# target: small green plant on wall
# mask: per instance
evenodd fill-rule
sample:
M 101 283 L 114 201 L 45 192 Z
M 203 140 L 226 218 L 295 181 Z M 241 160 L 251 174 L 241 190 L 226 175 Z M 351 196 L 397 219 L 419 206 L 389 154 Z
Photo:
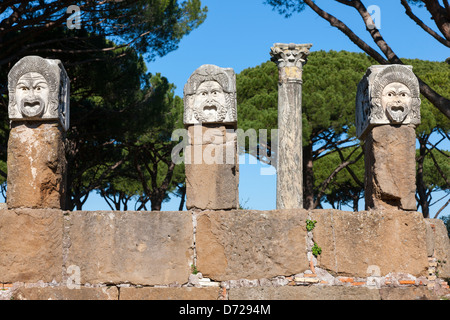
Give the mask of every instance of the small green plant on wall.
M 321 254 L 322 250 L 321 247 L 318 246 L 317 243 L 314 243 L 314 246 L 312 248 L 312 254 L 316 257 Z
M 314 220 L 307 219 L 306 222 L 306 228 L 308 232 L 312 231 L 314 229 L 317 222 L 318 221 Z M 312 248 L 312 254 L 316 257 L 321 254 L 322 250 L 321 247 L 318 246 L 317 243 L 314 242 L 314 244 Z
M 315 225 L 318 222 L 315 220 L 311 220 L 307 219 L 306 222 L 306 227 L 307 231 L 312 231 L 314 229 Z
M 198 273 L 197 267 L 193 264 L 191 264 L 191 273 L 195 275 Z

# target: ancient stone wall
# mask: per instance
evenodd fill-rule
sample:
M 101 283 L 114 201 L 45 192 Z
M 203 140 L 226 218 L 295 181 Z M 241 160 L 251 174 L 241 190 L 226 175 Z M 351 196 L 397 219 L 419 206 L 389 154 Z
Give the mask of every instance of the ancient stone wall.
M 109 299 L 116 300 L 139 299 L 216 300 L 273 299 L 429 299 L 450 298 L 449 285 L 444 279 L 450 278 L 450 242 L 442 220 L 426 219 L 415 208 L 414 126 L 420 122 L 417 116 L 420 103 L 417 86 L 409 67 L 396 66 L 370 69 L 359 85 L 357 103 L 357 123 L 366 144 L 366 203 L 370 210 L 355 213 L 333 210 L 302 210 L 301 148 L 290 153 L 301 141 L 301 70 L 310 45 L 277 44 L 276 57 L 282 79 L 286 78 L 289 85 L 280 84 L 280 115 L 286 119 L 280 123 L 281 133 L 278 156 L 283 155 L 277 164 L 278 180 L 277 184 L 278 210 L 265 211 L 239 210 L 238 195 L 239 172 L 236 135 L 228 130 L 237 128 L 235 75 L 233 69 L 207 65 L 202 66 L 193 73 L 185 87 L 185 110 L 184 121 L 189 141 L 185 151 L 193 162 L 186 163 L 187 211 L 174 212 L 64 211 L 66 162 L 64 154 L 64 134 L 69 124 L 69 80 L 60 61 L 26 56 L 10 71 L 8 84 L 10 95 L 9 113 L 12 125 L 8 148 L 8 175 L 7 204 L 0 205 L 0 299 Z M 384 145 L 393 139 L 405 147 L 394 151 L 406 156 L 393 159 L 396 153 Z M 297 132 L 283 142 L 291 131 Z M 401 167 L 403 174 L 395 174 Z
M 420 213 L 391 210 L 365 211 L 356 213 L 333 210 L 308 210 L 301 209 L 262 211 L 249 210 L 160 212 L 76 211 L 71 212 L 52 209 L 5 209 L 0 211 L 0 291 L 1 299 L 165 299 L 189 300 L 296 299 L 437 299 L 449 294 L 448 285 L 443 279 L 450 277 L 450 244 L 443 221 L 434 219 L 424 219 Z

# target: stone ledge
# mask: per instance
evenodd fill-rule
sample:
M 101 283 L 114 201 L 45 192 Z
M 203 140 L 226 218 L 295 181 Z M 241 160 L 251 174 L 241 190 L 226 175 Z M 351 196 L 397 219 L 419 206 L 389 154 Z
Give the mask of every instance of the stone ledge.
M 120 290 L 120 295 L 119 300 L 217 300 L 221 291 L 220 288 L 214 287 L 201 288 L 187 287 L 172 288 L 146 287 L 139 288 L 133 287 L 122 287 Z
M 448 299 L 448 291 L 431 290 L 424 286 L 392 287 L 386 287 L 379 289 L 373 289 L 365 287 L 339 286 L 323 286 L 319 285 L 299 286 L 263 287 L 265 286 L 251 287 L 226 288 L 210 287 L 197 288 L 191 287 L 138 287 L 108 286 L 88 287 L 82 286 L 78 289 L 70 289 L 66 286 L 28 286 L 19 285 L 6 292 L 0 292 L 0 300 L 179 300 L 190 300 L 194 301 L 209 300 L 226 300 L 230 301 L 243 300 L 361 300 L 435 300 Z
M 329 286 L 287 286 L 283 287 L 266 287 L 240 288 L 230 289 L 228 295 L 228 300 L 439 300 L 438 296 L 428 289 L 424 287 L 392 288 L 372 289 L 361 287 Z
M 64 286 L 58 287 L 43 287 L 19 288 L 11 293 L 11 300 L 118 300 L 118 288 L 114 286 L 108 287 L 97 287 L 93 288 L 83 287 L 79 289 L 70 289 Z

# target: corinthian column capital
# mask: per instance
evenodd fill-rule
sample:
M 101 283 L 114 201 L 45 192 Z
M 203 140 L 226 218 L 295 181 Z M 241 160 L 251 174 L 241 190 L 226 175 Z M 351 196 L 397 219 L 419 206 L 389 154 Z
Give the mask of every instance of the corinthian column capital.
M 306 61 L 307 57 L 310 53 L 309 49 L 311 48 L 312 44 L 292 44 L 275 43 L 271 49 L 271 60 L 277 64 L 279 68 L 286 67 L 297 67 L 301 68 Z
M 294 81 L 301 81 L 302 77 L 302 69 L 310 52 L 309 50 L 313 44 L 292 44 L 275 43 L 271 49 L 270 53 L 272 61 L 276 63 L 279 69 L 279 82 Z

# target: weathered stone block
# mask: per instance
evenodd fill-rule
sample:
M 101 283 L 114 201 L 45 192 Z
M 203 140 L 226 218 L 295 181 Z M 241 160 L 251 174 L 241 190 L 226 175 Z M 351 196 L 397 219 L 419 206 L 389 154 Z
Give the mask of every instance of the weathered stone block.
M 7 184 L 8 182 L 7 197 L 7 202 L 8 208 L 47 208 L 64 209 L 66 186 L 65 176 L 66 170 L 66 164 L 62 129 L 57 123 L 27 122 L 13 122 L 8 141 L 8 159 L 7 163 L 8 173 Z
M 63 212 L 59 210 L 44 210 L 17 209 L 13 210 L 0 210 L 0 282 L 4 283 L 21 282 L 36 282 L 41 280 L 45 282 L 57 281 L 61 281 L 63 261 L 62 255 L 63 243 L 62 233 L 63 227 Z
M 70 288 L 59 286 L 61 287 L 42 287 L 18 288 L 12 295 L 12 299 L 17 300 L 118 300 L 118 288 L 113 286 L 109 287 L 94 287 L 90 288 L 86 287 L 80 287 L 80 289 L 68 289 Z
M 81 283 L 128 283 L 144 285 L 154 285 L 176 283 L 187 283 L 193 261 L 193 231 L 191 214 L 187 212 L 116 212 L 98 211 L 92 212 L 76 211 L 67 214 L 65 222 L 67 253 L 66 266 L 73 265 L 80 267 Z
M 185 152 L 186 160 L 185 164 L 186 182 L 186 206 L 188 209 L 217 210 L 237 209 L 239 204 L 238 188 L 239 180 L 239 172 L 236 134 L 230 126 L 209 124 L 208 127 L 196 125 L 188 127 L 188 135 L 189 143 Z
M 309 268 L 306 249 L 306 211 L 300 210 L 279 210 L 269 211 L 236 210 L 230 211 L 205 212 L 197 215 L 196 239 L 197 259 L 197 269 L 205 276 L 217 281 L 246 278 L 247 279 L 269 278 L 279 275 L 290 275 L 301 272 Z
M 398 208 L 404 210 L 416 210 L 416 201 L 415 197 L 416 185 L 416 176 L 415 143 L 416 139 L 414 126 L 408 125 L 397 126 L 393 125 L 381 125 L 373 128 L 367 135 L 365 142 L 365 201 L 366 209 Z
M 361 287 L 315 286 L 285 286 L 283 287 L 274 287 L 236 288 L 230 289 L 228 294 L 229 300 L 380 300 L 380 296 L 379 291 Z
M 428 255 L 434 257 L 438 261 L 440 261 L 437 267 L 439 277 L 444 278 L 450 278 L 450 241 L 446 227 L 443 221 L 439 219 L 424 219 L 427 225 L 428 236 Z
M 216 210 L 237 209 L 238 205 L 238 194 L 236 181 L 237 179 L 237 173 L 236 166 L 227 164 L 217 165 L 212 164 L 210 165 L 205 164 L 201 165 L 194 164 L 185 166 L 186 174 L 186 207 L 189 209 Z
M 433 293 L 434 292 L 425 287 L 418 287 L 396 288 L 392 288 L 386 287 L 388 288 L 381 288 L 380 291 L 381 300 L 437 300 L 440 298 Z
M 207 145 L 211 144 L 220 145 L 228 143 L 234 144 L 237 140 L 236 133 L 234 127 L 230 125 L 216 124 L 208 124 L 207 126 L 199 125 L 191 125 L 187 127 L 188 145 Z M 194 163 L 194 159 L 192 159 L 192 163 Z
M 217 300 L 219 296 L 219 288 L 210 287 L 208 288 L 180 287 L 169 287 L 165 288 L 157 287 L 144 287 L 140 288 L 132 287 L 122 287 L 120 290 L 120 300 Z
M 410 274 L 416 276 L 425 275 L 428 266 L 426 232 L 426 226 L 422 214 L 418 212 L 410 212 L 391 210 L 381 211 L 349 212 L 333 210 L 314 210 L 310 212 L 311 219 L 317 220 L 313 233 L 313 240 L 323 249 L 318 258 L 318 265 L 332 273 L 360 277 L 366 277 L 371 275 L 369 266 L 375 266 L 379 269 L 382 276 L 392 272 L 398 272 Z

